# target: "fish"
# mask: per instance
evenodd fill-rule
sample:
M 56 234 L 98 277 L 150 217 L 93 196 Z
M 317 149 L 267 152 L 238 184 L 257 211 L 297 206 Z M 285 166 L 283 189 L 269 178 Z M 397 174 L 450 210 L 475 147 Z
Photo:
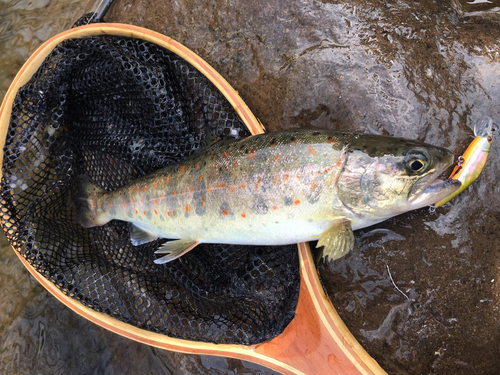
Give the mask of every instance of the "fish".
M 370 226 L 405 212 L 427 206 L 451 194 L 459 188 L 462 183 L 450 179 L 442 180 L 438 178 L 453 162 L 453 154 L 446 149 L 417 141 L 377 135 L 361 134 L 324 130 L 302 130 L 261 134 L 238 140 L 220 141 L 178 163 L 170 165 L 137 179 L 114 191 L 105 191 L 84 175 L 78 176 L 76 199 L 77 212 L 76 221 L 85 228 L 101 226 L 114 219 L 129 222 L 131 244 L 138 246 L 162 238 L 172 240 L 162 244 L 155 253 L 162 256 L 154 260 L 157 264 L 167 263 L 185 254 L 201 243 L 212 243 L 242 245 L 284 245 L 317 240 L 317 247 L 322 247 L 324 260 L 338 259 L 354 248 L 354 230 Z
M 469 186 L 478 178 L 482 171 L 488 158 L 493 140 L 493 134 L 495 130 L 493 120 L 486 116 L 477 122 L 474 128 L 475 137 L 459 160 L 458 164 L 456 165 L 449 178 L 461 182 L 461 187 L 447 197 L 435 203 L 434 206 L 436 208 L 440 207 L 448 202 L 463 191 Z

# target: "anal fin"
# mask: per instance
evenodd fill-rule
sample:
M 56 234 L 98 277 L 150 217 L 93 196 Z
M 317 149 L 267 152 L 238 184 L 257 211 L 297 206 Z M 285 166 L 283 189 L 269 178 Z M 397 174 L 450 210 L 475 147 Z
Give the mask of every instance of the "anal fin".
M 158 236 L 154 234 L 144 230 L 132 224 L 130 227 L 130 236 L 131 242 L 134 246 L 138 246 L 155 240 L 159 238 Z
M 341 258 L 354 248 L 355 240 L 350 221 L 346 220 L 342 220 L 333 224 L 329 229 L 322 233 L 318 242 L 317 247 L 323 247 L 323 257 L 327 260 L 333 260 Z
M 162 245 L 154 254 L 168 254 L 164 256 L 153 261 L 157 264 L 162 264 L 167 263 L 176 259 L 180 257 L 188 252 L 201 243 L 195 240 L 187 239 L 181 239 L 177 240 L 170 241 Z

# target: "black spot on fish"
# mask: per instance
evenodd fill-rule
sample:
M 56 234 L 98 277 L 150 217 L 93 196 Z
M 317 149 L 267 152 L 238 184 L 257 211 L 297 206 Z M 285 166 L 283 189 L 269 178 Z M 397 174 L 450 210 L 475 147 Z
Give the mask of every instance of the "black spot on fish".
M 321 132 L 317 131 L 312 133 L 313 136 L 317 136 L 321 134 Z
M 267 213 L 269 209 L 265 201 L 262 197 L 258 196 L 255 200 L 252 208 L 254 213 L 259 214 L 265 214 Z

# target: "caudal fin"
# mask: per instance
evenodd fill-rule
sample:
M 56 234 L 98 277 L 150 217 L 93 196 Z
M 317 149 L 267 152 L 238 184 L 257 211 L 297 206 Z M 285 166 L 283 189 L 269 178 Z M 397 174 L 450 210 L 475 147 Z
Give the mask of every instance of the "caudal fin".
M 104 217 L 103 212 L 98 207 L 98 201 L 104 190 L 98 187 L 91 182 L 87 176 L 82 175 L 77 177 L 77 182 L 76 205 L 77 211 L 76 222 L 86 228 L 103 225 L 110 220 Z

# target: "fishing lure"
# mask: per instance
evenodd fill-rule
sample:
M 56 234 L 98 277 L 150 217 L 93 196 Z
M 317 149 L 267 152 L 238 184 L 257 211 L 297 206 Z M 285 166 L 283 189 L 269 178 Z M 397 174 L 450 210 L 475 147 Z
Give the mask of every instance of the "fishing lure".
M 439 207 L 443 205 L 459 194 L 475 181 L 482 171 L 487 160 L 493 139 L 493 134 L 495 130 L 495 125 L 490 117 L 484 117 L 475 124 L 474 131 L 475 137 L 463 155 L 464 156 L 459 157 L 457 164 L 449 178 L 451 179 L 460 181 L 462 184 L 459 189 L 454 192 L 447 197 L 435 203 L 434 207 Z

